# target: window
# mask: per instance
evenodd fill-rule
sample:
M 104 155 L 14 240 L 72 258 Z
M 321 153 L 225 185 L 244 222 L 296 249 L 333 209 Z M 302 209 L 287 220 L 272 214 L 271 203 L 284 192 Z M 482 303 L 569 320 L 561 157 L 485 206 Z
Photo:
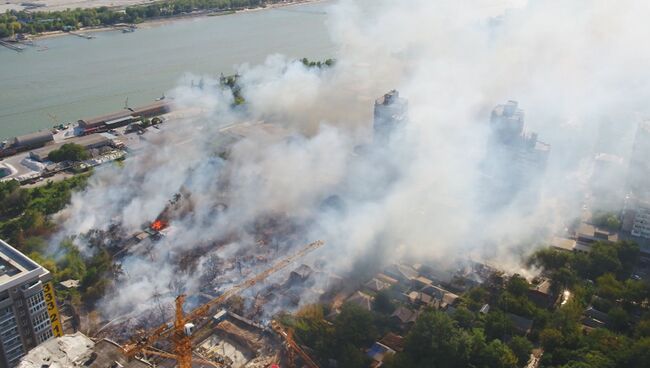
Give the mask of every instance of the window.
M 48 329 L 42 334 L 38 336 L 38 344 L 39 344 L 49 339 L 54 336 L 53 335 L 51 329 Z
M 18 330 L 17 327 L 13 327 L 3 332 L 0 336 L 3 339 L 1 340 L 7 341 L 11 338 L 16 336 L 18 334 Z
M 13 313 L 13 307 L 9 306 L 4 308 L 0 311 L 0 316 L 3 317 L 8 314 Z
M 32 315 L 45 308 L 45 304 L 44 297 L 42 292 L 40 292 L 32 296 L 27 299 L 27 304 Z
M 34 331 L 39 332 L 46 328 L 50 328 L 50 320 L 47 311 L 36 316 L 32 321 L 33 327 L 34 327 Z

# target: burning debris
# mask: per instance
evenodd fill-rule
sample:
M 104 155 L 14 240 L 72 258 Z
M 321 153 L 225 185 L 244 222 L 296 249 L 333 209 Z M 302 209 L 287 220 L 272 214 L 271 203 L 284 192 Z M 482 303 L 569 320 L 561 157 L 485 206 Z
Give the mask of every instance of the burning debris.
M 169 223 L 161 219 L 156 219 L 150 226 L 150 228 L 155 231 L 159 231 L 158 232 L 168 227 L 169 225 Z

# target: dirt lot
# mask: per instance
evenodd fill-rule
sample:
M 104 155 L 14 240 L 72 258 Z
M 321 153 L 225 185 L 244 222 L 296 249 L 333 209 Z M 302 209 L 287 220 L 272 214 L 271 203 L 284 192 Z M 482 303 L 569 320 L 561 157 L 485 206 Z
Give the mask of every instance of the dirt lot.
M 21 9 L 26 7 L 20 5 L 25 3 L 34 4 L 40 5 L 33 10 L 51 11 L 79 8 L 88 8 L 105 6 L 112 7 L 122 7 L 139 4 L 151 3 L 154 0 L 0 0 L 0 11 L 11 9 Z

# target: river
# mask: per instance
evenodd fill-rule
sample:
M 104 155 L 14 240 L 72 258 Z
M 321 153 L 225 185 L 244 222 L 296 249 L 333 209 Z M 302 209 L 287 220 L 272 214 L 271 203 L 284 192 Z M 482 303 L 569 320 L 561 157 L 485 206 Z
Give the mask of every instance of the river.
M 149 103 L 174 86 L 185 72 L 214 76 L 233 73 L 235 66 L 244 63 L 260 63 L 270 54 L 279 53 L 298 58 L 323 59 L 336 56 L 336 48 L 330 38 L 326 27 L 327 9 L 331 2 L 322 2 L 218 16 L 182 19 L 136 30 L 133 34 L 114 31 L 92 33 L 97 38 L 89 40 L 74 36 L 66 36 L 37 40 L 37 45 L 19 53 L 0 46 L 0 139 L 14 136 L 53 126 L 54 122 L 61 123 L 112 112 L 123 108 L 127 96 L 130 107 Z

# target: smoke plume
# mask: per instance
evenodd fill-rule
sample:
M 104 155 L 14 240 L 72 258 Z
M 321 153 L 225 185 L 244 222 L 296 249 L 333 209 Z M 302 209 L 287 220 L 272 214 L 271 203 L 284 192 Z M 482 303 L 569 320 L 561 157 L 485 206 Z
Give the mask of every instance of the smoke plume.
M 647 68 L 650 51 L 642 46 L 650 35 L 645 19 L 647 4 L 642 0 L 514 1 L 362 1 L 342 0 L 327 6 L 327 23 L 339 50 L 332 68 L 311 68 L 281 55 L 270 55 L 262 65 L 239 65 L 238 75 L 245 107 L 232 108 L 233 97 L 206 76 L 203 88 L 190 87 L 191 75 L 183 79 L 171 94 L 178 116 L 157 134 L 149 135 L 137 155 L 126 160 L 123 168 L 109 167 L 98 169 L 86 191 L 76 194 L 62 216 L 62 236 L 75 236 L 93 229 L 108 231 L 116 225 L 124 235 L 134 233 L 155 219 L 177 192 L 192 206 L 172 219 L 168 235 L 148 247 L 133 252 L 121 262 L 126 274 L 102 304 L 108 317 L 141 312 L 149 307 L 157 292 L 171 300 L 176 282 L 191 294 L 222 290 L 307 241 L 322 239 L 327 245 L 312 257 L 324 260 L 324 270 L 344 274 L 366 258 L 382 264 L 405 258 L 451 263 L 469 256 L 486 260 L 516 271 L 521 257 L 579 215 L 581 194 L 593 155 L 603 150 L 596 142 L 603 121 L 609 121 L 617 135 L 610 137 L 610 153 L 627 155 L 625 147 L 639 117 L 646 115 L 650 95 Z M 482 164 L 488 152 L 490 109 L 513 98 L 526 113 L 526 128 L 552 147 L 546 171 L 505 205 L 486 208 Z M 372 111 L 374 100 L 395 87 L 409 103 L 409 120 L 384 143 L 373 142 Z M 266 222 L 278 222 L 266 248 L 259 247 L 256 230 Z M 198 261 L 184 268 L 178 266 L 180 257 L 196 252 Z M 78 245 L 91 253 L 82 237 L 76 237 Z M 501 171 L 514 170 L 506 162 Z

